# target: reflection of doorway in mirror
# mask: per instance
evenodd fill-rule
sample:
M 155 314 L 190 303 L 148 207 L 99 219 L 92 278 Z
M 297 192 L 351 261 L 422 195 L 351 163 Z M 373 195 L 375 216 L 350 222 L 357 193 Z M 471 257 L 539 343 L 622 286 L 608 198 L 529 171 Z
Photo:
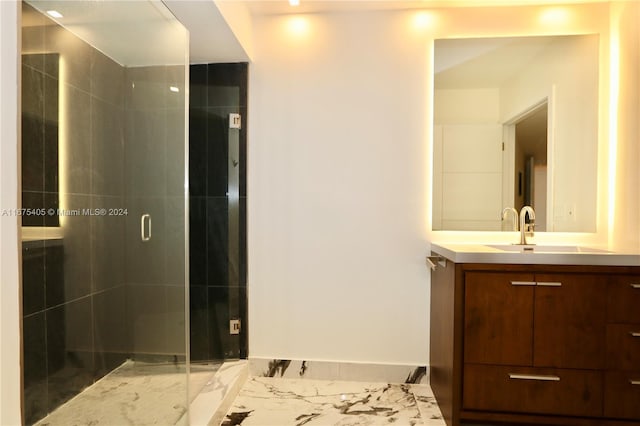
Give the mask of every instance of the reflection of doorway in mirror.
M 537 105 L 528 111 L 512 124 L 515 128 L 514 135 L 514 163 L 515 171 L 514 176 L 516 180 L 514 184 L 514 207 L 519 211 L 523 206 L 528 205 L 532 206 L 536 213 L 535 227 L 536 231 L 546 231 L 547 191 L 547 168 L 548 102 Z

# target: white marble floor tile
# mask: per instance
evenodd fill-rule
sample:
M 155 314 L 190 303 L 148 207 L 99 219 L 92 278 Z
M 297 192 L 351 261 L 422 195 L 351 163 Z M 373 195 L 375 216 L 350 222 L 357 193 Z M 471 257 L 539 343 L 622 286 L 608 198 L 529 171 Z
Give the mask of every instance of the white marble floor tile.
M 410 385 L 411 391 L 416 399 L 417 405 L 424 423 L 426 426 L 444 426 L 446 425 L 441 412 L 434 395 L 429 385 L 420 385 Z
M 352 425 L 444 425 L 440 412 L 428 385 L 419 385 L 329 381 L 259 377 L 252 377 L 244 385 L 221 425 L 226 426 L 236 425 L 249 426 L 282 426 L 291 425 L 295 426 L 312 425 L 326 426 L 333 425 L 341 426 Z
M 185 366 L 180 364 L 174 365 L 145 364 L 128 361 L 38 422 L 37 426 L 99 425 L 111 426 L 178 425 L 187 426 L 186 410 L 188 405 L 187 396 L 187 376 Z M 192 372 L 191 380 L 204 386 L 206 382 L 206 377 L 212 374 L 203 367 Z

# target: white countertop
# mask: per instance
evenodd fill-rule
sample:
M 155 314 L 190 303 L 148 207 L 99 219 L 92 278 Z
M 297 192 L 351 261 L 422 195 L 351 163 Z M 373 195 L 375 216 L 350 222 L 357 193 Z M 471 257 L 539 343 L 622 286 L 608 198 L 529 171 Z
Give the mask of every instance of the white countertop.
M 432 243 L 431 251 L 440 255 L 456 263 L 481 263 L 504 264 L 539 264 L 572 265 L 617 266 L 640 266 L 640 253 L 622 253 L 588 248 L 583 246 L 577 249 L 582 251 L 571 250 L 574 246 L 558 245 L 556 250 L 553 245 L 536 246 L 532 244 L 532 251 L 507 251 L 521 249 L 514 245 L 503 244 L 504 250 L 496 247 L 502 245 L 451 243 Z

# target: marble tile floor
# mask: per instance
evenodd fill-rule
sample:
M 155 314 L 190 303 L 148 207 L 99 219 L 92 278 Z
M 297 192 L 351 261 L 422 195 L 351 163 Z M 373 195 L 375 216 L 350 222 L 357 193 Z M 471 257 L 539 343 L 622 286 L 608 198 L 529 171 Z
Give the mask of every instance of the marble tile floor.
M 109 426 L 180 425 L 206 426 L 211 425 L 278 426 L 327 425 L 445 425 L 430 388 L 427 384 L 390 384 L 382 382 L 328 381 L 309 379 L 258 377 L 247 378 L 248 368 L 246 361 L 240 360 L 217 365 L 191 365 L 190 388 L 190 420 L 186 414 L 186 378 L 183 364 L 150 364 L 128 361 L 37 423 L 38 426 L 99 425 Z
M 331 426 L 363 426 L 367 425 L 446 426 L 429 385 L 423 384 L 397 384 L 339 381 L 329 381 L 264 377 L 251 377 L 246 381 L 220 425 L 225 426 L 241 425 L 246 426 Z
M 92 425 L 117 426 L 174 425 L 187 425 L 187 377 L 184 364 L 147 364 L 129 360 L 119 367 L 89 387 L 41 420 L 36 423 L 37 426 L 69 426 Z M 191 394 L 195 395 L 205 388 L 219 367 L 216 363 L 207 365 L 191 365 L 189 380 Z

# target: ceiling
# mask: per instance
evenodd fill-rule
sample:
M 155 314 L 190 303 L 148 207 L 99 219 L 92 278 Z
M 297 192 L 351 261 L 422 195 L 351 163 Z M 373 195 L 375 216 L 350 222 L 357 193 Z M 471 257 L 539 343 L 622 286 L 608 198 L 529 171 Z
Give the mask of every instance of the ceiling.
M 397 10 L 452 7 L 476 7 L 499 6 L 536 5 L 557 4 L 588 3 L 602 2 L 604 0 L 373 0 L 320 0 L 310 1 L 300 0 L 300 5 L 293 7 L 289 5 L 287 0 L 244 0 L 252 15 L 288 14 L 299 13 L 324 13 L 346 11 L 385 10 Z
M 27 2 L 43 12 L 52 9 L 62 12 L 65 17 L 56 21 L 122 65 L 131 66 L 154 65 L 159 63 L 178 64 L 184 61 L 185 33 L 180 25 L 167 25 L 177 18 L 189 31 L 190 63 L 234 62 L 249 61 L 249 56 L 228 24 L 216 3 L 227 3 L 244 9 L 248 16 L 302 13 L 326 13 L 351 11 L 394 10 L 441 7 L 454 7 L 573 3 L 591 3 L 599 0 L 376 0 L 332 0 L 312 1 L 300 0 L 300 6 L 291 7 L 287 0 L 154 0 L 147 1 L 133 0 L 74 1 L 64 0 L 27 0 Z M 170 12 L 162 4 L 167 6 Z
M 357 0 L 353 0 L 341 1 L 337 0 L 311 1 L 300 0 L 300 5 L 294 7 L 289 5 L 288 0 L 281 0 L 277 1 L 269 0 L 246 0 L 246 4 L 252 15 L 294 14 L 295 13 L 325 13 L 345 11 L 386 10 L 390 10 L 413 9 L 425 7 L 425 1 L 381 0 L 377 1 Z

